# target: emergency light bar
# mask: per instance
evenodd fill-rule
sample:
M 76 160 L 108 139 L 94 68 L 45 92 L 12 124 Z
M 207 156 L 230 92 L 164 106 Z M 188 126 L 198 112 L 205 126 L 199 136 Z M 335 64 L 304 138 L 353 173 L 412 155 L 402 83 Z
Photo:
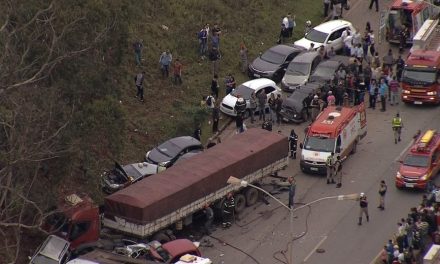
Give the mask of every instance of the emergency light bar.
M 430 130 L 426 131 L 424 135 L 422 137 L 420 141 L 420 143 L 423 143 L 427 145 L 430 142 L 434 135 L 435 134 L 435 130 Z

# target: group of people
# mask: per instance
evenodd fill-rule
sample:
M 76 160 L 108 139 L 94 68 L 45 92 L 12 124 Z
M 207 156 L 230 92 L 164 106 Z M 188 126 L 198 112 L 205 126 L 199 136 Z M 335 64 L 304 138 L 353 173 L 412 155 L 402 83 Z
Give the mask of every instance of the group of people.
M 421 204 L 417 207 L 411 208 L 409 214 L 397 223 L 397 230 L 393 239 L 388 240 L 381 251 L 380 258 L 383 264 L 408 264 L 419 263 L 422 253 L 426 251 L 430 240 L 436 243 L 439 243 L 440 237 L 438 232 L 440 223 L 440 205 L 435 197 L 436 196 L 433 192 L 434 195 L 424 195 Z
M 294 28 L 296 27 L 295 15 L 291 15 L 290 13 L 283 17 L 282 18 L 281 23 L 281 27 L 278 41 L 277 42 L 278 44 L 285 43 L 286 43 L 287 40 L 293 37 Z

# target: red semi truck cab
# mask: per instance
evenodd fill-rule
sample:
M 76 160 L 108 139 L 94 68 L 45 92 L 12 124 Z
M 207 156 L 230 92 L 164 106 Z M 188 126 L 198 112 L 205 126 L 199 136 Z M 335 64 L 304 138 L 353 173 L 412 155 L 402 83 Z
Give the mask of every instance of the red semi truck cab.
M 406 61 L 406 64 L 403 71 L 401 80 L 402 92 L 401 97 L 403 102 L 417 104 L 440 104 L 440 98 L 440 55 L 440 51 L 422 50 L 414 50 L 409 56 Z
M 396 175 L 396 187 L 401 188 L 405 187 L 408 188 L 425 189 L 429 181 L 433 179 L 440 170 L 440 134 L 433 130 L 428 130 L 416 140 L 401 162 L 400 167 Z

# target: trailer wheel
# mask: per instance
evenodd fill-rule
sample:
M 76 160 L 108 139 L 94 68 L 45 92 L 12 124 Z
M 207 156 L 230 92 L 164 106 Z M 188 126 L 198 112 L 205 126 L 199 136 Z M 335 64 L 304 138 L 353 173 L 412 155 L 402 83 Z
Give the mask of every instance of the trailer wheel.
M 247 188 L 245 191 L 246 204 L 247 206 L 251 206 L 255 204 L 258 200 L 259 196 L 259 193 L 257 189 L 251 188 Z
M 246 199 L 244 195 L 242 194 L 236 194 L 234 198 L 235 198 L 235 213 L 239 213 L 243 211 L 245 209 L 246 205 Z
M 156 233 L 153 237 L 153 240 L 159 241 L 162 244 L 166 243 L 170 241 L 171 241 L 171 239 L 168 235 L 163 232 L 158 232 L 160 233 Z

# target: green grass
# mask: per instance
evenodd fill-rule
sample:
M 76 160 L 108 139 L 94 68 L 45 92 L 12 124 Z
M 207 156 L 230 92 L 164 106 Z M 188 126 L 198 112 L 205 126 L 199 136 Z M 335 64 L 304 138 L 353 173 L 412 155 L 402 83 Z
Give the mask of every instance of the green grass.
M 210 116 L 199 109 L 199 104 L 202 96 L 210 93 L 211 65 L 208 61 L 201 61 L 197 54 L 198 44 L 196 34 L 206 22 L 212 26 L 217 23 L 222 29 L 220 48 L 222 55 L 220 66 L 220 99 L 224 94 L 224 78 L 227 73 L 233 73 L 238 84 L 249 79 L 239 71 L 239 46 L 243 41 L 248 49 L 250 62 L 261 52 L 274 45 L 278 37 L 282 17 L 289 12 L 296 15 L 295 39 L 302 37 L 305 20 L 311 20 L 315 26 L 322 21 L 322 1 L 298 0 L 292 1 L 270 0 L 218 0 L 214 1 L 186 0 L 184 1 L 151 1 L 150 8 L 144 11 L 143 17 L 135 27 L 131 28 L 130 43 L 137 39 L 142 39 L 144 44 L 143 56 L 144 62 L 141 68 L 134 66 L 134 57 L 131 47 L 127 47 L 127 52 L 123 67 L 132 74 L 126 78 L 121 99 L 127 118 L 127 138 L 122 159 L 126 162 L 135 162 L 142 158 L 146 150 L 168 138 L 179 135 L 191 135 L 198 120 L 206 118 L 202 125 L 203 141 L 210 137 L 211 126 L 206 123 Z M 158 62 L 161 51 L 169 48 L 174 58 L 179 58 L 184 65 L 183 86 L 174 86 L 170 80 L 161 80 Z M 132 77 L 141 70 L 146 70 L 145 91 L 146 103 L 142 104 L 134 99 L 135 89 Z M 168 30 L 163 30 L 162 25 L 168 26 Z

